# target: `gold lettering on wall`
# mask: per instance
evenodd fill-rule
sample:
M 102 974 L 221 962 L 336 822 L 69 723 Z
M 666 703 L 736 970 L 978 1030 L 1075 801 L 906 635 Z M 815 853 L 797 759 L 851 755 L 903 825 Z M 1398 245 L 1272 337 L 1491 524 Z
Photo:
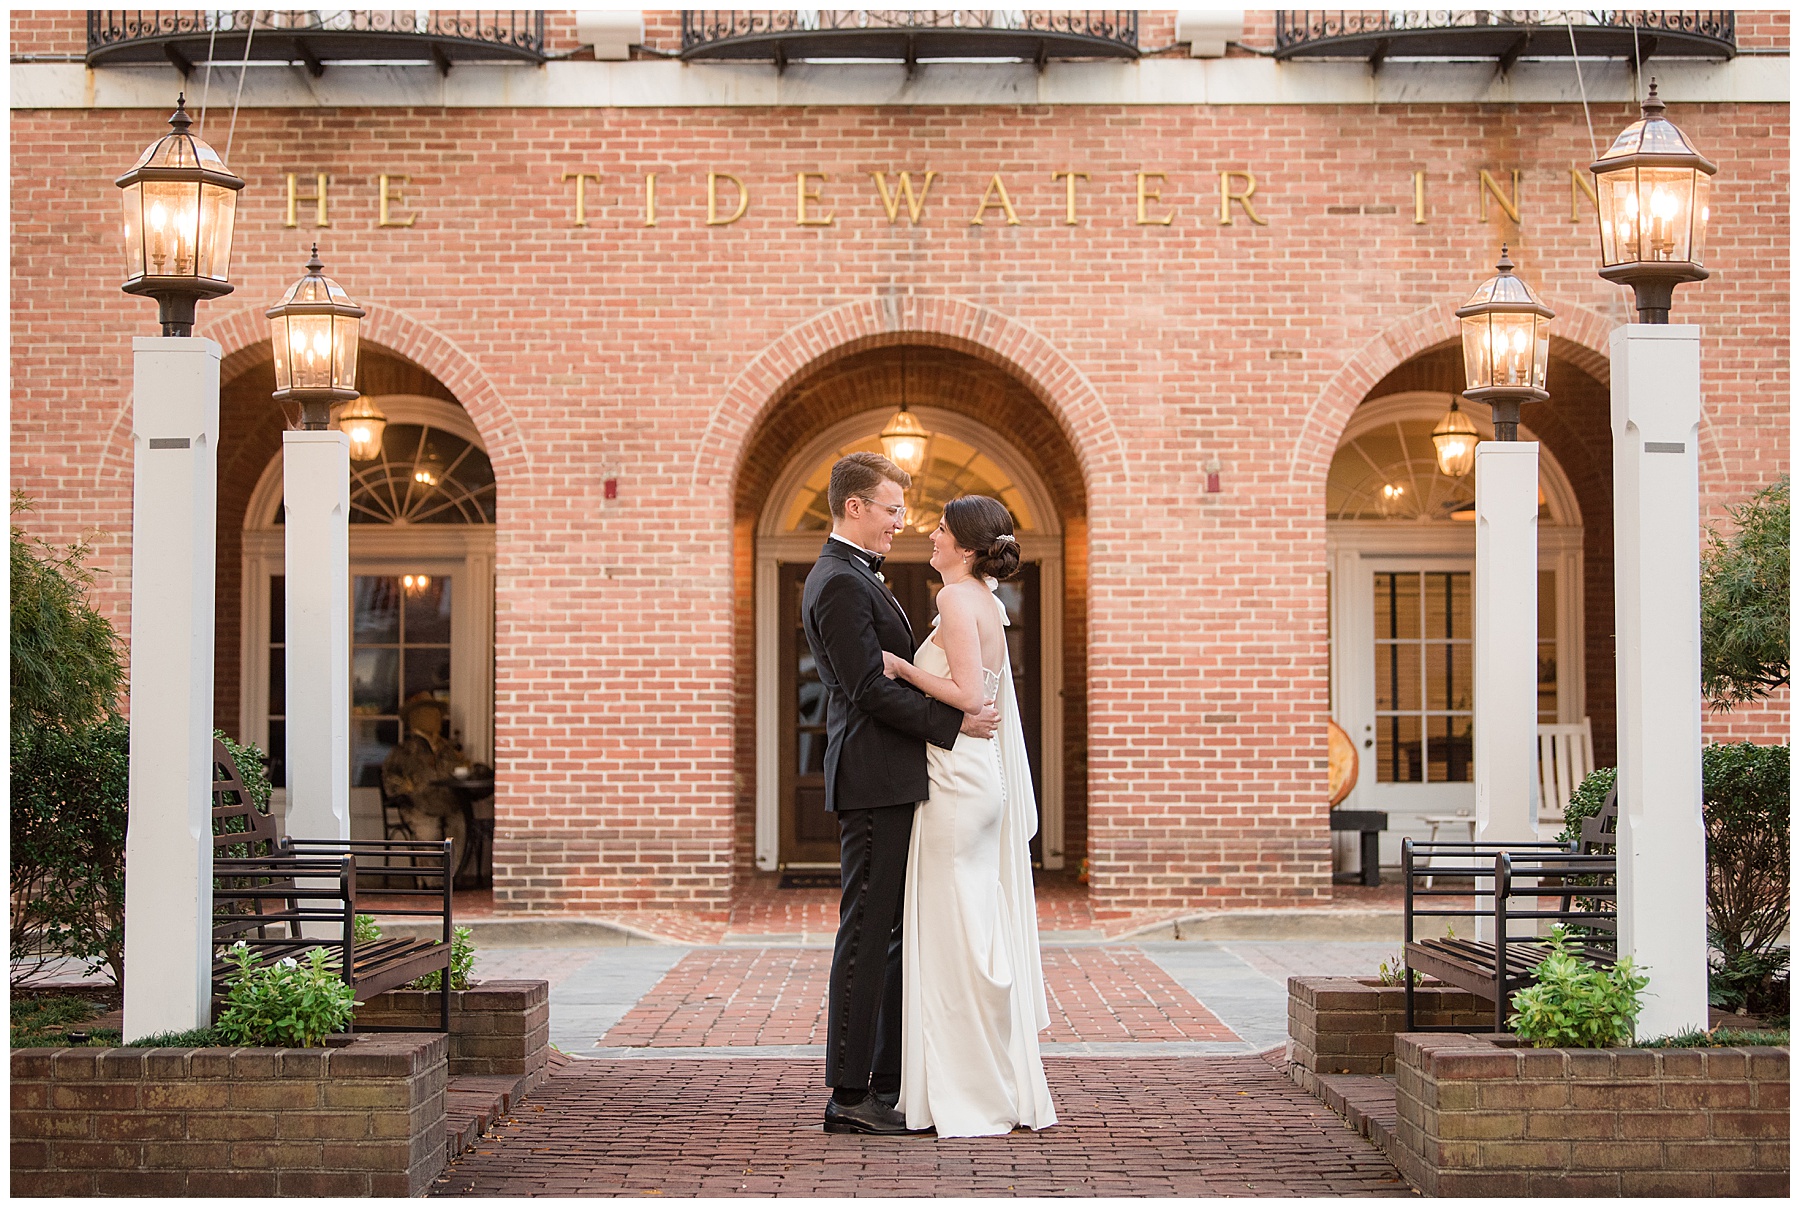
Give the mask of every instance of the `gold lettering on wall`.
M 709 172 L 707 184 L 707 225 L 728 225 L 734 223 L 742 217 L 747 210 L 749 202 L 749 194 L 742 181 L 734 175 L 727 173 Z M 718 214 L 718 184 L 720 180 L 729 181 L 736 188 L 738 195 L 737 206 L 729 216 L 721 218 Z
M 1577 167 L 1570 167 L 1570 198 L 1571 206 L 1569 222 L 1574 223 L 1580 222 L 1579 204 L 1580 196 L 1584 193 L 1598 211 L 1597 193 L 1587 170 Z
M 1479 222 L 1489 223 L 1488 201 L 1490 194 L 1514 224 L 1520 224 L 1519 203 L 1521 170 L 1512 168 L 1512 198 L 1508 198 L 1499 184 L 1487 169 L 1480 169 L 1478 190 L 1480 199 Z
M 802 171 L 796 174 L 797 206 L 796 225 L 805 226 L 829 226 L 833 224 L 834 211 L 828 211 L 821 217 L 809 216 L 809 203 L 823 201 L 819 189 L 827 178 L 826 173 Z M 817 178 L 820 183 L 819 188 L 809 188 L 809 178 Z
M 1416 170 L 1413 174 L 1414 210 L 1413 224 L 1422 225 L 1426 223 L 1425 183 L 1426 175 L 1425 170 Z
M 561 179 L 566 182 L 572 179 L 575 181 L 573 227 L 587 227 L 585 201 L 585 183 L 590 179 L 598 184 L 601 178 L 599 173 L 564 171 Z
M 1066 197 L 1065 202 L 1066 210 L 1065 225 L 1078 226 L 1076 203 L 1077 203 L 1076 182 L 1078 178 L 1084 180 L 1089 179 L 1089 174 L 1085 172 L 1076 172 L 1071 170 L 1053 173 L 1052 180 L 1066 179 Z
M 653 227 L 658 225 L 656 209 L 656 173 L 646 173 L 644 180 L 644 204 L 645 214 L 644 227 Z
M 994 173 L 984 193 L 975 215 L 971 220 L 970 225 L 984 225 L 983 215 L 990 208 L 1002 209 L 1006 216 L 1007 225 L 1021 225 L 1002 181 L 999 173 Z M 998 200 L 990 200 L 997 192 Z
M 1171 225 L 1173 216 L 1172 210 L 1159 218 L 1152 218 L 1147 215 L 1148 202 L 1161 200 L 1160 193 L 1161 183 L 1155 188 L 1150 188 L 1147 183 L 1151 179 L 1155 179 L 1159 182 L 1166 182 L 1166 174 L 1159 172 L 1148 173 L 1140 171 L 1136 175 L 1136 225 Z
M 885 172 L 878 171 L 870 173 L 877 186 L 879 195 L 891 226 L 897 222 L 901 199 L 904 198 L 911 223 L 916 226 L 920 220 L 927 195 L 934 179 L 939 174 L 932 170 L 926 170 L 921 187 L 915 197 L 910 172 L 903 171 L 898 174 L 898 187 L 891 194 L 887 184 Z
M 1256 225 L 1269 225 L 1255 211 L 1250 199 L 1255 194 L 1257 186 L 1254 174 L 1246 170 L 1228 170 L 1220 172 L 1220 214 L 1219 225 L 1234 225 L 1230 207 L 1233 200 L 1241 205 L 1247 217 Z M 1245 183 L 1242 190 L 1234 191 L 1231 187 L 1233 177 L 1241 177 Z
M 296 173 L 286 173 L 287 193 L 287 213 L 285 226 L 290 228 L 297 227 L 297 201 L 307 200 L 316 202 L 316 227 L 329 227 L 327 215 L 327 173 L 316 173 L 316 191 L 312 194 L 302 194 L 298 192 Z
M 411 177 L 405 175 L 395 175 L 381 174 L 378 179 L 379 217 L 378 226 L 383 227 L 410 227 L 416 222 L 417 214 L 412 214 L 404 221 L 394 220 L 391 215 L 391 204 L 405 205 L 404 200 L 398 188 L 392 186 L 392 182 L 408 183 Z

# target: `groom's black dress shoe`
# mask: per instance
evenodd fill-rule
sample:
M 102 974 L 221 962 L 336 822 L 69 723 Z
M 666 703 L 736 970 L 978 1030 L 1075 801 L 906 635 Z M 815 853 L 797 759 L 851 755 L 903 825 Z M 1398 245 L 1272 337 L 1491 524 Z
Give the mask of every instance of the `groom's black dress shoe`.
M 871 1092 L 871 1095 L 890 1108 L 897 1108 L 899 1096 L 899 1090 L 889 1092 Z
M 832 1100 L 827 1103 L 824 1119 L 824 1131 L 831 1133 L 853 1133 L 873 1135 L 910 1135 L 905 1119 L 893 1107 L 871 1094 L 855 1105 L 845 1105 Z

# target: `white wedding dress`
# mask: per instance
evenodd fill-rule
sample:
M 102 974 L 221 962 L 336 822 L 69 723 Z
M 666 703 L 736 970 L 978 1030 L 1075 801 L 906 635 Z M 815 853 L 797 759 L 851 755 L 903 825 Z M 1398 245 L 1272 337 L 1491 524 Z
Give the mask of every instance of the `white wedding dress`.
M 1048 1025 L 1028 843 L 1036 828 L 1036 812 L 1010 666 L 1004 666 L 998 702 L 1001 718 L 995 739 L 959 736 L 953 750 L 928 747 L 930 797 L 915 813 L 905 887 L 903 937 L 902 1083 L 898 1107 L 912 1129 L 935 1127 L 940 1137 L 1001 1135 L 1020 1124 L 1037 1130 L 1057 1123 L 1039 1052 L 1038 1032 Z M 927 639 L 914 658 L 919 669 L 949 678 L 948 659 L 935 640 Z M 989 595 L 1004 622 L 1004 604 Z

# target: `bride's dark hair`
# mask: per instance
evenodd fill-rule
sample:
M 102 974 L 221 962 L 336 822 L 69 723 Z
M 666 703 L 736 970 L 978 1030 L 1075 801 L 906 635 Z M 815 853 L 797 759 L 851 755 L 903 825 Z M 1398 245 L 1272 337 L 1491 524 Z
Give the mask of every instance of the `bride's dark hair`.
M 948 501 L 943 510 L 944 524 L 959 547 L 976 553 L 970 569 L 975 575 L 1000 580 L 1009 579 L 1018 573 L 1021 563 L 1020 548 L 1014 532 L 1014 522 L 1009 512 L 999 501 L 987 496 L 967 495 Z

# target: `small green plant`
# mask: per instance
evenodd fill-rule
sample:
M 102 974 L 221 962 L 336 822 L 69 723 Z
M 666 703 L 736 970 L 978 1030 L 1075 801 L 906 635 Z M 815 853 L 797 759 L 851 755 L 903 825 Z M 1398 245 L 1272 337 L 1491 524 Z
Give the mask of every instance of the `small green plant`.
M 1648 982 L 1627 957 L 1608 969 L 1587 962 L 1572 946 L 1567 930 L 1557 925 L 1548 941 L 1549 954 L 1533 971 L 1537 983 L 1514 994 L 1511 1005 L 1516 1013 L 1508 1020 L 1514 1033 L 1536 1047 L 1598 1048 L 1631 1041 L 1641 1005 L 1639 995 Z
M 227 1043 L 217 1036 L 214 1028 L 209 1027 L 184 1031 L 157 1033 L 134 1040 L 128 1046 L 135 1048 L 188 1048 L 221 1047 Z
M 1697 1048 L 1763 1046 L 1785 1046 L 1790 1044 L 1790 1034 L 1787 1029 L 1767 1030 L 1750 1030 L 1731 1029 L 1722 1026 L 1709 1031 L 1691 1028 L 1675 1034 L 1639 1042 L 1639 1048 Z
M 475 959 L 471 928 L 455 926 L 452 933 L 451 958 L 451 990 L 467 990 L 469 976 L 473 969 Z M 372 916 L 357 915 L 354 922 L 354 939 L 357 944 L 379 940 L 382 934 L 379 926 Z M 408 984 L 408 988 L 428 990 L 440 989 L 442 970 L 434 970 Z
M 1407 971 L 1402 954 L 1396 953 L 1388 960 L 1383 961 L 1378 965 L 1377 976 L 1379 984 L 1385 986 L 1404 985 Z M 1423 976 L 1416 970 L 1410 970 L 1413 985 L 1419 985 Z
M 232 969 L 228 975 L 226 1000 L 213 1031 L 221 1043 L 231 1045 L 311 1047 L 320 1044 L 326 1035 L 346 1030 L 356 1007 L 353 991 L 328 965 L 325 949 L 311 949 L 304 964 L 289 957 L 268 966 L 241 941 L 225 954 Z
M 473 969 L 475 957 L 471 929 L 457 926 L 453 931 L 451 953 L 450 986 L 452 990 L 463 990 L 467 988 L 469 975 Z M 410 988 L 436 990 L 441 986 L 442 970 L 434 970 L 410 983 Z
M 360 945 L 377 941 L 382 937 L 381 929 L 372 916 L 357 913 L 353 922 L 353 939 L 355 944 Z

